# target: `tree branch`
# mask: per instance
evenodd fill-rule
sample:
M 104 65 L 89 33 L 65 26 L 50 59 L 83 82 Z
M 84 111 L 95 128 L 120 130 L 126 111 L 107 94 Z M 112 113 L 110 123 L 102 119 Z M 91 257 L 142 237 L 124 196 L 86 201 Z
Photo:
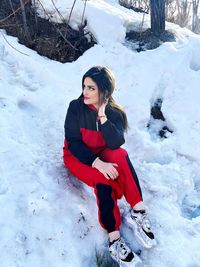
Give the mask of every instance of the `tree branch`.
M 7 44 L 12 48 L 18 52 L 26 56 L 30 56 L 29 55 L 24 53 L 17 49 L 9 43 L 2 31 L 0 29 L 0 32 L 2 35 Z
M 0 19 L 0 23 L 4 22 L 5 21 L 10 18 L 10 17 L 14 15 L 20 10 L 21 10 L 21 6 L 18 8 L 12 13 L 5 18 L 1 20 Z M 29 2 L 32 0 L 27 0 L 24 4 L 24 6 Z

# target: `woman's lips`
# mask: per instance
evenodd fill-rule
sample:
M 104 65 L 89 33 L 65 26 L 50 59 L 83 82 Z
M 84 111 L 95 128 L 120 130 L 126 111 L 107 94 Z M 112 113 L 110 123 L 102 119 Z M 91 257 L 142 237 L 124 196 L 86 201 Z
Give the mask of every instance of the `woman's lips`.
M 88 97 L 84 97 L 84 100 L 89 100 L 89 98 Z

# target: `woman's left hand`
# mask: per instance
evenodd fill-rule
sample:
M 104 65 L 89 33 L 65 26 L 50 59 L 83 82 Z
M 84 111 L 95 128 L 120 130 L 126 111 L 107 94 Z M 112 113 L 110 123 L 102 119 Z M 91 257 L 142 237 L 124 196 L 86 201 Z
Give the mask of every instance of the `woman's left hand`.
M 107 103 L 108 105 L 108 100 L 105 100 L 99 108 L 98 112 L 98 116 L 100 117 L 103 116 L 107 116 L 105 114 L 105 110 Z
M 102 161 L 101 159 L 97 158 L 94 163 L 93 167 L 100 171 L 108 180 L 112 179 L 113 180 L 118 179 L 116 178 L 120 175 L 119 174 L 117 170 L 116 167 L 117 167 L 119 166 L 115 163 L 111 163 Z

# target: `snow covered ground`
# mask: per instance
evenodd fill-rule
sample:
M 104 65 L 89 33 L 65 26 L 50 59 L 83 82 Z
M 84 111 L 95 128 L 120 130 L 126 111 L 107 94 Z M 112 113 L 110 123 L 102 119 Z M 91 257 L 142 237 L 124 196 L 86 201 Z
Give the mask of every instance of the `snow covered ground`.
M 126 137 L 126 147 L 140 179 L 145 201 L 158 243 L 156 247 L 148 251 L 143 251 L 141 257 L 146 267 L 200 267 L 199 245 L 200 241 L 200 217 L 191 218 L 192 211 L 200 204 L 200 109 L 199 105 L 200 93 L 200 38 L 187 30 L 171 24 L 166 26 L 176 34 L 177 41 L 173 43 L 166 43 L 155 50 L 137 53 L 124 45 L 125 30 L 138 26 L 141 20 L 139 15 L 117 5 L 116 1 L 90 0 L 86 9 L 86 16 L 89 22 L 88 26 L 95 35 L 99 43 L 89 50 L 75 62 L 62 64 L 40 56 L 35 52 L 19 44 L 16 38 L 6 36 L 7 40 L 16 48 L 27 55 L 23 55 L 10 47 L 0 34 L 0 183 L 0 235 L 1 267 L 94 267 L 95 249 L 99 250 L 103 247 L 107 237 L 98 224 L 96 203 L 92 190 L 81 184 L 67 172 L 62 163 L 63 128 L 66 111 L 70 101 L 80 95 L 82 75 L 93 65 L 101 64 L 110 67 L 116 75 L 116 83 L 115 99 L 125 107 L 129 119 L 130 129 Z M 151 105 L 159 96 L 163 101 L 162 110 L 169 128 L 174 130 L 167 139 L 160 140 L 156 134 L 157 124 L 149 131 L 146 126 L 149 122 Z M 55 1 L 65 15 L 67 8 L 64 0 Z M 83 2 L 77 0 L 77 10 L 82 10 Z M 80 12 L 74 13 L 74 20 L 80 21 Z M 51 10 L 50 1 L 43 0 L 43 4 Z M 120 203 L 121 208 L 126 208 L 124 199 Z M 148 26 L 149 21 L 147 17 L 144 25 Z M 129 242 L 133 241 L 129 235 Z M 109 22 L 109 27 L 104 26 Z

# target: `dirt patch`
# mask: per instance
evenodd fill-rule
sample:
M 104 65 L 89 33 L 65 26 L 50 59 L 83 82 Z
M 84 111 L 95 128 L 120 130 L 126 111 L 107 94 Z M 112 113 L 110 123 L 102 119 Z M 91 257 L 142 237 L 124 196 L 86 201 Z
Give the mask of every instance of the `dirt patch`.
M 163 114 L 161 109 L 163 100 L 160 98 L 158 98 L 153 104 L 151 108 L 151 115 L 150 120 L 147 126 L 147 128 L 148 128 L 154 132 L 159 136 L 162 138 L 167 138 L 169 133 L 173 133 L 173 130 L 168 127 L 167 122 Z
M 149 12 L 149 3 L 144 4 L 143 2 L 143 7 L 141 2 L 143 1 L 133 1 L 135 2 L 131 1 L 123 0 L 119 0 L 119 4 L 124 7 L 132 10 L 139 13 L 144 13 L 148 14 Z
M 156 48 L 160 46 L 163 42 L 176 42 L 175 37 L 171 32 L 167 31 L 164 32 L 160 37 L 156 37 L 151 31 L 151 29 L 147 29 L 146 31 L 141 32 L 131 31 L 126 34 L 126 39 L 128 42 L 132 42 L 134 44 L 133 46 L 136 51 L 139 52 L 147 50 L 151 50 Z
M 92 34 L 86 30 L 87 22 L 88 21 L 84 21 L 83 25 L 80 26 L 78 30 L 72 29 L 66 22 L 60 23 L 55 23 L 47 19 L 42 18 L 37 15 L 36 11 L 33 7 L 31 2 L 24 1 L 25 5 L 26 25 L 24 24 L 24 20 L 22 10 L 18 8 L 20 8 L 20 0 L 0 0 L 0 28 L 6 30 L 7 34 L 17 37 L 20 43 L 25 45 L 30 48 L 38 52 L 40 55 L 45 56 L 51 59 L 59 61 L 63 63 L 75 61 L 78 58 L 87 50 L 96 44 L 96 40 Z M 16 12 L 10 16 L 13 12 L 14 11 L 19 10 Z

